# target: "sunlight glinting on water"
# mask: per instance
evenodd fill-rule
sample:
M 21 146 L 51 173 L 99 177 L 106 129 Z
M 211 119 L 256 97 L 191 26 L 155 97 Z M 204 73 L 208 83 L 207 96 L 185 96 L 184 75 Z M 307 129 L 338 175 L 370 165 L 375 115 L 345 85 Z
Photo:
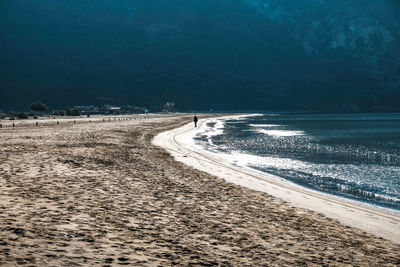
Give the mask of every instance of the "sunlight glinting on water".
M 383 122 L 388 121 L 384 116 L 373 116 L 368 120 L 367 118 L 347 117 L 317 117 L 297 115 L 289 116 L 265 116 L 244 118 L 233 120 L 215 120 L 209 121 L 203 131 L 195 137 L 195 143 L 199 146 L 224 158 L 233 165 L 265 172 L 309 188 L 390 208 L 400 210 L 400 165 L 399 156 L 394 147 L 387 144 L 386 134 L 395 147 L 400 145 L 400 140 L 394 140 L 390 136 L 400 134 L 400 129 Z

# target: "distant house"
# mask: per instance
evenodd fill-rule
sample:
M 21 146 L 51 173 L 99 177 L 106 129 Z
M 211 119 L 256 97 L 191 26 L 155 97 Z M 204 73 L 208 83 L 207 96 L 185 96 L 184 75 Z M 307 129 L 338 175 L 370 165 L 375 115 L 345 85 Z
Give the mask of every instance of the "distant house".
M 120 114 L 122 110 L 122 108 L 118 106 L 104 105 L 102 108 L 102 113 L 105 114 L 109 115 L 112 114 Z

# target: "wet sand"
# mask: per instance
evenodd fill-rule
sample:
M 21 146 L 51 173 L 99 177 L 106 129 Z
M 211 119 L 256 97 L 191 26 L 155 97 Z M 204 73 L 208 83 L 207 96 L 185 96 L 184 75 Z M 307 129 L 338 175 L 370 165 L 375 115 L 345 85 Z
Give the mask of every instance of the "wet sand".
M 137 266 L 178 265 L 191 266 L 233 265 L 237 266 L 325 265 L 393 266 L 400 265 L 400 246 L 391 242 L 341 224 L 336 220 L 325 217 L 317 213 L 298 208 L 269 195 L 226 182 L 222 179 L 194 169 L 174 160 L 166 151 L 151 144 L 153 137 L 160 132 L 187 124 L 193 117 L 178 116 L 174 118 L 84 123 L 0 129 L 0 265 L 53 266 L 115 266 L 126 265 Z
M 335 219 L 346 225 L 360 229 L 374 235 L 390 240 L 397 244 L 400 244 L 400 213 L 387 209 L 379 208 L 375 206 L 348 199 L 343 198 L 309 189 L 272 175 L 249 168 L 232 164 L 230 157 L 226 157 L 222 154 L 210 152 L 196 145 L 193 141 L 193 137 L 198 133 L 202 133 L 208 121 L 215 121 L 215 119 L 205 119 L 199 121 L 199 127 L 193 127 L 192 123 L 158 134 L 153 140 L 153 144 L 161 147 L 169 151 L 176 160 L 194 168 L 219 177 L 228 182 L 266 193 L 277 198 L 287 202 L 294 207 L 303 208 L 320 213 L 330 218 Z M 234 119 L 242 116 L 237 115 L 225 117 L 230 119 Z

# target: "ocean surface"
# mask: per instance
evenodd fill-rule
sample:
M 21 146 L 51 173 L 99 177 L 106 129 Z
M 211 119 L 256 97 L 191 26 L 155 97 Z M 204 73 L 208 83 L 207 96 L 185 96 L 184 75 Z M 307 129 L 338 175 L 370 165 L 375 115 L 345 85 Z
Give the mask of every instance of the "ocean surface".
M 203 130 L 194 137 L 195 144 L 203 149 L 225 156 L 231 164 L 268 173 L 308 188 L 386 208 L 400 211 L 400 114 L 314 115 L 284 114 L 261 114 L 255 116 L 224 120 L 218 119 L 209 121 Z

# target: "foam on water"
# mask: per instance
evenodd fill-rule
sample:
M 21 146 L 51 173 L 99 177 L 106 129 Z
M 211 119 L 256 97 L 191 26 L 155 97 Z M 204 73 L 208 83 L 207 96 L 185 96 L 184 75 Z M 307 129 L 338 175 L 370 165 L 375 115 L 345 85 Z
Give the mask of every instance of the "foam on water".
M 262 129 L 257 131 L 260 133 L 262 133 L 271 136 L 279 137 L 294 136 L 302 135 L 305 133 L 301 131 L 296 131 L 278 130 L 264 130 Z
M 353 120 L 346 116 L 343 127 L 340 119 L 327 118 L 328 126 L 324 120 L 307 117 L 299 123 L 302 117 L 296 118 L 290 117 L 286 120 L 276 119 L 276 115 L 250 118 L 238 118 L 234 120 L 224 119 L 210 120 L 200 132 L 193 136 L 193 144 L 200 149 L 205 149 L 210 153 L 216 153 L 232 165 L 264 172 L 309 188 L 394 209 L 400 211 L 400 168 L 399 155 L 392 151 L 390 146 L 384 148 L 379 142 L 386 142 L 386 138 L 379 141 L 376 135 L 386 134 L 396 148 L 397 141 L 389 138 L 400 130 L 389 126 L 383 133 L 381 124 L 361 126 L 356 123 L 369 123 L 377 118 L 363 118 L 352 124 L 347 124 Z M 290 120 L 296 121 L 294 125 Z
M 249 124 L 249 126 L 256 128 L 266 128 L 279 127 L 283 125 L 273 124 Z
M 206 137 L 209 144 L 209 145 L 214 146 L 212 139 L 212 137 L 220 135 L 222 135 L 224 132 L 223 128 L 224 130 L 225 121 L 223 120 L 211 120 L 203 129 L 201 133 L 199 133 Z
M 277 129 L 275 128 L 283 128 L 281 127 L 286 125 L 270 124 L 248 124 L 253 128 L 252 130 L 256 132 L 264 134 L 275 137 L 295 136 L 299 135 L 303 135 L 305 133 L 302 131 L 293 131 L 289 130 Z

